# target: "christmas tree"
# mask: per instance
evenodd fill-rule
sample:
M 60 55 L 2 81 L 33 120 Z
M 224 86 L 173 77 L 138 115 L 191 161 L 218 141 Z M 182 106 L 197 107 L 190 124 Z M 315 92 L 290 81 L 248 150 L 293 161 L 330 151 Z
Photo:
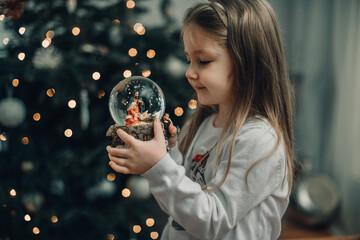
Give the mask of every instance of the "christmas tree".
M 105 1 L 88 0 L 1 0 L 0 5 L 0 23 L 6 30 L 0 52 L 0 239 L 157 239 L 166 220 L 164 215 L 150 195 L 147 184 L 140 176 L 129 176 L 116 173 L 108 165 L 106 130 L 114 123 L 108 108 L 109 95 L 113 87 L 124 78 L 137 75 L 150 78 L 162 88 L 166 99 L 166 107 L 175 125 L 181 126 L 184 120 L 184 113 L 196 107 L 196 101 L 191 99 L 192 92 L 187 85 L 184 74 L 186 66 L 179 33 L 167 8 L 172 5 L 169 0 L 162 0 L 163 26 L 151 27 L 138 21 L 138 16 L 147 12 L 140 1 L 109 0 Z

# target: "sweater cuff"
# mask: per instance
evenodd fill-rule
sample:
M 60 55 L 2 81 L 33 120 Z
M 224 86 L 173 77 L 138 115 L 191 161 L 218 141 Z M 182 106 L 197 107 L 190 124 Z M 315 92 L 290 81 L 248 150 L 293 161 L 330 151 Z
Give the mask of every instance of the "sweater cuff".
M 168 152 L 162 159 L 151 168 L 147 171 L 140 176 L 142 176 L 146 178 L 149 182 L 150 185 L 157 184 L 155 185 L 160 184 L 164 180 L 164 176 L 168 176 L 180 166 L 172 159 Z

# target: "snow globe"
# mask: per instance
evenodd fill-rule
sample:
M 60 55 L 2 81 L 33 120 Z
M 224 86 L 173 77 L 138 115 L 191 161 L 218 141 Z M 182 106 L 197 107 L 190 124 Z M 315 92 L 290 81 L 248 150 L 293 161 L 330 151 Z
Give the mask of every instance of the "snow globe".
M 117 136 L 116 130 L 120 128 L 129 134 L 140 140 L 145 141 L 151 140 L 153 137 L 153 123 L 156 118 L 162 119 L 165 111 L 165 100 L 164 95 L 160 87 L 153 81 L 148 78 L 137 76 L 122 79 L 112 90 L 109 99 L 109 107 L 110 113 L 115 123 L 116 124 L 110 126 L 106 134 L 111 147 L 124 147 L 125 143 Z

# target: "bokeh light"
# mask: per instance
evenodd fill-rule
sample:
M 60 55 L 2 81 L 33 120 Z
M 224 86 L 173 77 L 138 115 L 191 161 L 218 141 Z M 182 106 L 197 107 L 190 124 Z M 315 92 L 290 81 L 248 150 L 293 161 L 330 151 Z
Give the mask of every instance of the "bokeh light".
M 153 218 L 150 218 L 146 219 L 146 224 L 149 228 L 150 227 L 154 226 L 155 222 Z
M 15 88 L 16 87 L 19 85 L 19 79 L 14 79 L 12 80 L 12 84 Z
M 175 108 L 174 112 L 176 116 L 180 117 L 181 116 L 182 116 L 184 112 L 183 108 L 179 107 Z
M 92 78 L 95 80 L 99 80 L 101 76 L 102 75 L 98 72 L 94 72 L 92 75 Z
M 22 52 L 18 54 L 18 58 L 21 62 L 22 61 L 25 59 L 25 53 Z
M 132 72 L 129 70 L 125 70 L 123 74 L 124 77 L 127 78 L 132 76 Z
M 131 0 L 128 0 L 126 4 L 127 8 L 131 8 L 130 9 L 135 7 L 135 2 Z
M 134 225 L 133 228 L 134 233 L 139 233 L 141 230 L 141 226 L 137 225 Z
M 35 113 L 33 116 L 34 121 L 38 121 L 42 118 L 41 117 L 40 113 Z
M 69 138 L 72 137 L 73 133 L 71 129 L 67 129 L 64 131 L 64 135 Z
M 131 191 L 129 189 L 125 188 L 122 190 L 122 196 L 126 198 L 129 197 L 130 197 L 131 193 Z
M 78 27 L 74 27 L 72 30 L 72 34 L 75 36 L 79 35 L 80 33 L 80 28 Z
M 23 145 L 28 145 L 29 143 L 29 138 L 27 137 L 23 137 L 22 140 Z

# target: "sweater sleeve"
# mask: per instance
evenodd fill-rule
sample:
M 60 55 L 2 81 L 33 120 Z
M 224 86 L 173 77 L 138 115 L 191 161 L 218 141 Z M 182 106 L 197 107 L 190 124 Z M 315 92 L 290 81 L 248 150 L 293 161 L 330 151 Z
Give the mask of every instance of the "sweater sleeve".
M 246 172 L 252 165 L 272 151 L 276 143 L 276 138 L 267 130 L 263 128 L 255 128 L 241 133 L 237 138 L 232 156 L 231 168 L 224 183 L 216 190 L 210 193 L 202 190 L 199 184 L 193 181 L 185 175 L 185 168 L 176 164 L 169 154 L 165 155 L 157 164 L 143 175 L 149 182 L 150 190 L 164 211 L 168 214 L 186 230 L 191 235 L 200 239 L 217 239 L 224 236 L 238 224 L 247 213 L 275 191 L 281 184 L 285 168 L 285 160 L 283 148 L 280 145 L 273 154 L 257 164 L 250 172 L 248 176 L 248 186 L 245 181 Z M 214 188 L 221 180 L 226 172 L 228 161 L 228 154 L 223 154 L 215 176 L 209 188 Z M 229 150 L 228 147 L 225 152 Z

